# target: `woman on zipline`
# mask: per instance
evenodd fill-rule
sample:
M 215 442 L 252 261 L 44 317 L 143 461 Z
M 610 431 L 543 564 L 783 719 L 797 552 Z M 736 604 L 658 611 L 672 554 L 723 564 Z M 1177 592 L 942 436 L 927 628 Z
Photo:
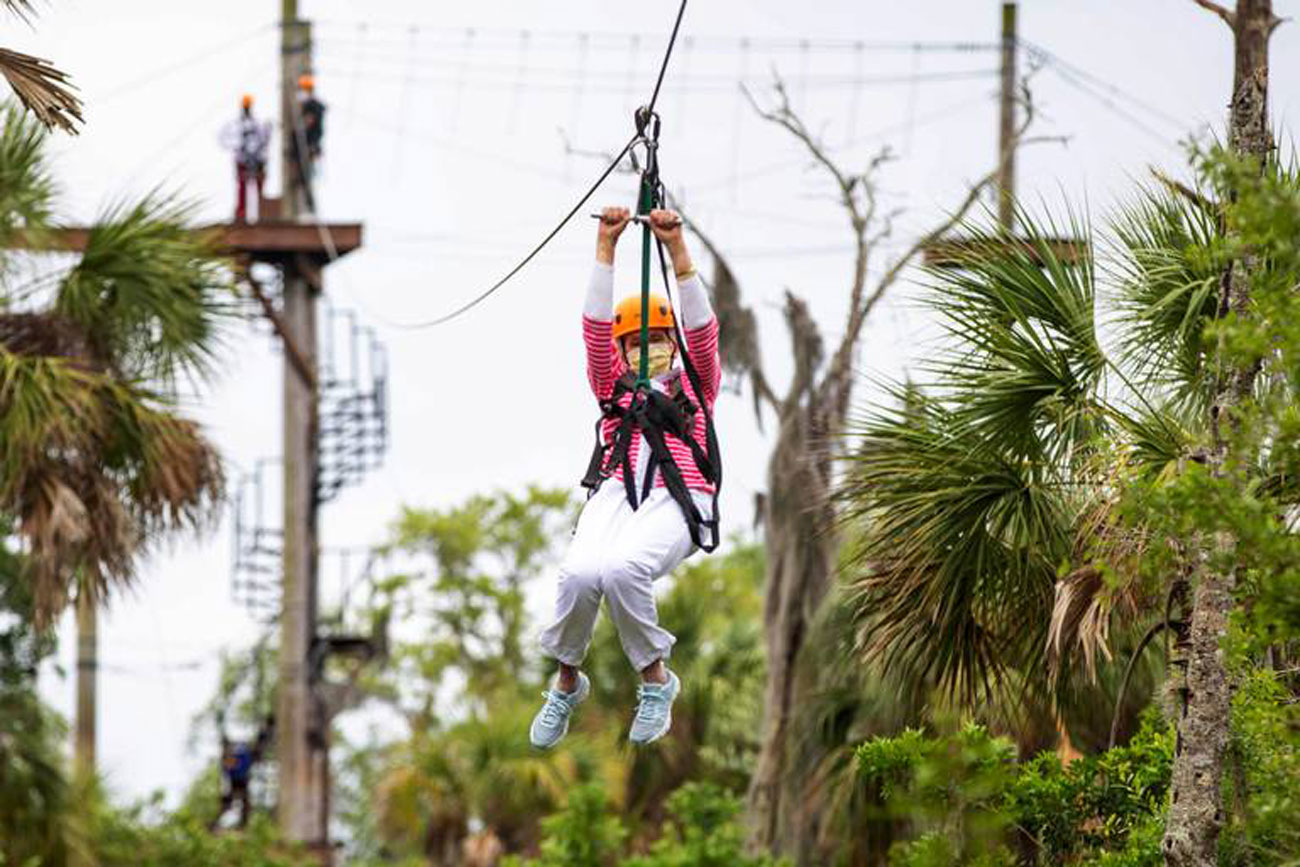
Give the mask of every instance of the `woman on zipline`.
M 668 297 L 649 295 L 647 382 L 637 388 L 642 352 L 642 297 L 636 294 L 613 306 L 615 246 L 632 217 L 626 208 L 605 208 L 599 222 L 595 266 L 589 282 L 583 318 L 588 380 L 603 413 L 597 447 L 585 484 L 594 490 L 581 515 L 560 569 L 555 619 L 541 634 L 541 648 L 558 662 L 558 672 L 530 729 L 530 741 L 538 748 L 551 748 L 567 734 L 571 714 L 590 692 L 589 678 L 578 669 L 586 653 L 603 597 L 629 661 L 640 676 L 637 708 L 628 738 L 641 745 L 662 737 L 671 727 L 671 707 L 682 685 L 665 663 L 676 638 L 659 624 L 652 585 L 700 547 L 710 550 L 717 544 L 716 506 L 716 450 L 709 451 L 706 411 L 711 412 L 719 384 L 718 324 L 684 241 L 680 217 L 669 209 L 649 212 L 650 229 L 667 250 L 680 288 L 681 333 L 677 329 Z M 682 333 L 695 376 L 683 375 L 677 334 Z

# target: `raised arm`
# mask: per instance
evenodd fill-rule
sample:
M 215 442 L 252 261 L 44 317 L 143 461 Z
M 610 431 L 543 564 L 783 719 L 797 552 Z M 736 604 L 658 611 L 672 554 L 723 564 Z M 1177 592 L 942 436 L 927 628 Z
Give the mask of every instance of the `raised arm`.
M 583 317 L 583 335 L 586 353 L 588 379 L 593 393 L 599 401 L 612 396 L 618 357 L 612 338 L 613 300 L 613 265 L 617 240 L 628 223 L 630 214 L 626 208 L 606 208 L 598 225 L 596 260 L 589 282 Z
M 703 398 L 712 406 L 720 386 L 721 370 L 718 337 L 719 328 L 705 288 L 694 266 L 682 232 L 682 222 L 678 214 L 670 210 L 656 210 L 650 214 L 652 231 L 664 244 L 670 257 L 679 287 L 681 329 L 687 345 L 686 349 L 697 372 L 704 393 Z

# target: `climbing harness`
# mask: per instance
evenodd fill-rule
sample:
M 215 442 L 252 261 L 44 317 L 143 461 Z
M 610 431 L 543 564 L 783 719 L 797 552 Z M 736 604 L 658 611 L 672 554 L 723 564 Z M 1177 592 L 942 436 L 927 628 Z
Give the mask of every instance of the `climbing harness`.
M 635 379 L 630 371 L 616 382 L 610 398 L 601 402 L 601 416 L 596 423 L 596 442 L 582 483 L 592 494 L 619 467 L 628 501 L 635 511 L 652 490 L 656 471 L 662 476 L 665 487 L 681 509 L 694 544 L 708 553 L 718 546 L 718 502 L 722 479 L 720 450 L 709 405 L 680 327 L 679 317 L 672 315 L 672 294 L 663 244 L 651 231 L 648 214 L 663 203 L 663 187 L 659 171 L 658 143 L 662 120 L 650 105 L 638 109 L 634 117 L 637 132 L 631 153 L 635 165 L 635 145 L 642 145 L 646 154 L 639 185 L 638 208 L 642 230 L 641 313 L 639 323 L 640 359 Z M 692 403 L 676 380 L 670 396 L 655 390 L 649 376 L 649 335 L 652 319 L 650 286 L 652 249 L 656 251 L 669 311 L 655 311 L 654 322 L 671 324 L 683 367 L 699 405 Z M 669 434 L 688 446 L 699 474 L 713 486 L 710 516 L 702 515 L 667 444 Z M 642 491 L 638 494 L 630 455 L 632 441 L 640 432 L 650 449 Z M 606 418 L 618 421 L 610 443 L 602 442 L 601 427 Z M 705 445 L 702 449 L 694 434 L 697 412 L 704 414 Z

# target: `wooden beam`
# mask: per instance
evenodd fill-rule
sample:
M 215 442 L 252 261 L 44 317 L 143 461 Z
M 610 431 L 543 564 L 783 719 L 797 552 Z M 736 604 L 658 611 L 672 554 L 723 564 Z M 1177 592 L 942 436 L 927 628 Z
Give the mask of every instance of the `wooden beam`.
M 277 263 L 292 255 L 300 255 L 321 261 L 331 259 L 331 243 L 334 256 L 341 257 L 359 248 L 362 243 L 362 225 L 358 223 L 324 224 L 269 221 L 254 223 L 215 224 L 196 228 L 197 232 L 213 233 L 224 250 L 252 261 Z M 58 227 L 43 233 L 38 241 L 31 241 L 22 233 L 18 234 L 12 246 L 21 249 L 74 252 L 84 251 L 89 237 L 89 227 Z
M 1044 264 L 1037 250 L 1026 241 L 1019 239 L 1008 239 L 995 241 L 958 238 L 945 238 L 928 245 L 923 249 L 923 264 L 930 267 L 949 268 L 958 268 L 973 260 L 988 256 L 993 253 L 1010 253 L 1014 251 L 1027 256 L 1040 266 Z M 1055 257 L 1068 264 L 1079 264 L 1087 259 L 1091 254 L 1088 243 L 1077 239 L 1055 238 L 1047 241 Z

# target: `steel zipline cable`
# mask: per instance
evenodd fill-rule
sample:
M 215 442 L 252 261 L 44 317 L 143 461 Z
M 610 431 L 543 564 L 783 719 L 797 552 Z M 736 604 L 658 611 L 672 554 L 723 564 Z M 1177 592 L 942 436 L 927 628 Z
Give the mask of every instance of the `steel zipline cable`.
M 389 323 L 389 327 L 407 330 L 414 330 L 437 326 L 456 318 L 481 303 L 507 283 L 538 255 L 549 243 L 571 220 L 605 181 L 616 169 L 638 140 L 640 135 L 634 135 L 623 147 L 597 179 L 563 218 L 530 252 L 499 280 L 477 296 L 451 312 L 435 319 L 411 323 Z
M 639 127 L 637 132 L 629 139 L 596 180 L 560 221 L 523 259 L 501 278 L 483 292 L 449 313 L 434 319 L 411 323 L 392 323 L 391 327 L 407 330 L 416 330 L 438 326 L 457 318 L 477 306 L 501 288 L 517 274 L 547 246 L 583 207 L 610 175 L 614 173 L 622 161 L 643 138 L 643 132 Z M 649 118 L 654 116 L 654 107 L 660 92 L 678 34 L 688 0 L 682 0 L 676 18 L 649 103 L 637 113 Z

